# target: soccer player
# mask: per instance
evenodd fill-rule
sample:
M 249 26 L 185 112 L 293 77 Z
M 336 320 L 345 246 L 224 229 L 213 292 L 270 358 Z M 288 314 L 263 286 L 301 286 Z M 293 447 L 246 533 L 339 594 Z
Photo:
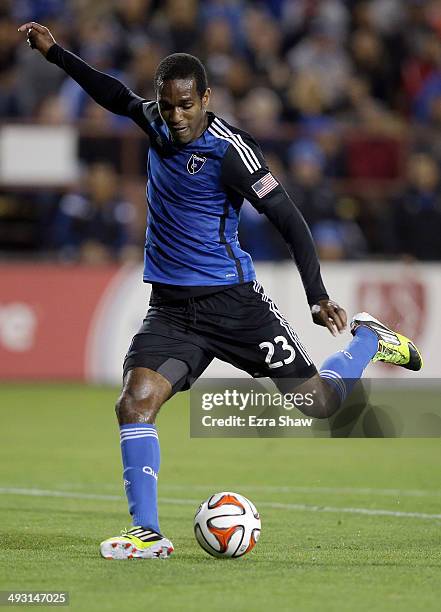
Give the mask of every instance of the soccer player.
M 314 323 L 327 327 L 333 336 L 347 328 L 346 311 L 328 298 L 311 235 L 301 214 L 267 166 L 259 146 L 248 133 L 234 127 L 207 110 L 210 96 L 205 69 L 197 58 L 187 54 L 172 54 L 161 61 L 155 75 L 156 101 L 143 100 L 113 77 L 97 71 L 73 54 L 58 45 L 47 28 L 31 21 L 18 29 L 27 33 L 29 45 L 76 80 L 96 102 L 112 112 L 130 117 L 150 138 L 147 174 L 148 222 L 145 247 L 144 281 L 152 284 L 150 307 L 138 333 L 134 336 L 124 362 L 123 387 L 116 408 L 119 423 L 125 488 L 134 527 L 101 543 L 101 555 L 115 559 L 168 557 L 173 551 L 172 543 L 160 532 L 157 510 L 157 484 L 160 454 L 155 418 L 162 405 L 175 393 L 189 388 L 215 357 L 230 363 L 255 377 L 270 376 L 282 392 L 291 392 L 301 378 L 297 391 L 315 393 L 314 405 L 304 410 L 310 417 L 325 418 L 334 414 L 370 361 L 383 361 L 419 371 L 423 362 L 415 345 L 408 338 L 396 333 L 366 313 L 355 314 L 350 327 L 354 337 L 346 349 L 329 357 L 318 372 L 296 333 L 256 280 L 251 256 L 242 250 L 237 239 L 239 213 L 244 197 L 273 223 L 287 242 L 300 273 Z

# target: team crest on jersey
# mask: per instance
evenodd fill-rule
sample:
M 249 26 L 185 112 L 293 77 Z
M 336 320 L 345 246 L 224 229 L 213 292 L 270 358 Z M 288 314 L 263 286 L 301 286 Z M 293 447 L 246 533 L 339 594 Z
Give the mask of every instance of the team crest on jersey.
M 194 153 L 195 154 L 192 154 L 188 161 L 187 165 L 187 169 L 190 174 L 195 174 L 200 171 L 207 160 L 207 158 L 198 154 Z

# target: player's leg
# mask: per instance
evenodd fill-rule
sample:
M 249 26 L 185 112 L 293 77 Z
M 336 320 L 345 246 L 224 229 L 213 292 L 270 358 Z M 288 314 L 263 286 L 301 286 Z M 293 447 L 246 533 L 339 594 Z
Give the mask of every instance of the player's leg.
M 160 451 L 158 435 L 155 424 L 156 415 L 163 404 L 172 394 L 172 384 L 160 374 L 148 368 L 138 367 L 130 370 L 125 374 L 122 391 L 116 405 L 116 412 L 120 429 L 120 439 L 123 469 L 124 485 L 128 501 L 129 511 L 132 517 L 133 528 L 126 530 L 120 535 L 101 542 L 100 548 L 102 556 L 109 559 L 128 559 L 136 557 L 147 558 L 165 558 L 173 552 L 173 544 L 161 534 L 158 521 L 157 500 L 157 485 L 160 463 Z
M 160 322 L 147 317 L 139 333 L 135 335 L 124 363 L 123 389 L 116 405 L 116 411 L 119 423 L 125 486 L 133 527 L 122 534 L 101 543 L 101 556 L 112 559 L 126 559 L 134 557 L 147 558 L 167 557 L 174 551 L 170 541 L 161 534 L 158 518 L 157 503 L 157 485 L 160 461 L 160 451 L 158 434 L 155 423 L 160 407 L 175 393 L 188 387 L 195 380 L 213 359 L 200 348 L 190 343 L 188 335 L 179 336 L 178 332 L 171 338 L 166 336 Z M 169 334 L 173 336 L 173 324 L 168 320 L 167 327 Z
M 356 332 L 353 339 L 346 348 L 335 353 L 326 359 L 318 373 L 297 388 L 295 392 L 306 393 L 313 393 L 314 401 L 311 407 L 301 405 L 300 410 L 309 416 L 316 418 L 328 418 L 334 415 L 362 375 L 365 369 L 376 353 L 378 346 L 378 338 L 373 331 L 365 327 L 360 327 Z
M 155 423 L 157 412 L 172 393 L 172 384 L 160 374 L 150 369 L 142 367 L 138 367 L 128 371 L 124 378 L 123 389 L 116 405 L 116 412 L 120 429 L 120 437 L 124 484 L 133 524 L 160 533 L 157 508 L 157 482 L 160 465 L 160 451 L 158 434 Z
M 359 313 L 353 317 L 351 324 L 351 332 L 354 337 L 348 346 L 327 358 L 321 367 L 320 372 L 302 385 L 296 391 L 305 393 L 313 391 L 317 399 L 309 415 L 319 418 L 331 417 L 339 408 L 363 373 L 368 364 L 372 361 L 381 361 L 416 371 L 421 369 L 423 363 L 421 355 L 414 343 L 408 338 L 392 330 L 367 313 Z M 306 413 L 307 409 L 302 407 L 302 411 Z
M 356 383 L 361 377 L 364 370 L 376 353 L 378 341 L 375 335 L 370 329 L 360 328 L 358 332 L 348 346 L 327 358 L 321 367 L 319 372 L 298 386 L 293 382 L 291 392 L 306 394 L 312 394 L 313 400 L 312 405 L 304 404 L 299 406 L 299 410 L 308 416 L 320 419 L 329 418 L 337 412 Z M 286 389 L 286 380 L 282 388 Z
M 127 372 L 124 378 L 122 391 L 116 403 L 115 410 L 120 427 L 130 424 L 144 423 L 145 424 L 154 424 L 161 405 L 172 395 L 172 383 L 161 374 L 148 368 L 140 367 L 135 367 Z

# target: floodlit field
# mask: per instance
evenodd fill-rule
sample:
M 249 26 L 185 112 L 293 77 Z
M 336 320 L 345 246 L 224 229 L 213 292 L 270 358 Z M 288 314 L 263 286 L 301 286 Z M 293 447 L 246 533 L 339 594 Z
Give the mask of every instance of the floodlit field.
M 2 443 L 0 447 L 0 590 L 68 590 L 72 609 L 88 611 L 117 610 L 246 610 L 404 611 L 439 610 L 441 558 L 441 492 L 440 445 L 439 439 L 190 439 L 187 396 L 177 396 L 163 409 L 159 422 L 162 463 L 159 485 L 161 528 L 174 543 L 176 554 L 168 560 L 105 561 L 98 556 L 98 543 L 129 525 L 121 477 L 119 441 L 113 410 L 116 389 L 68 385 L 3 385 L 0 389 L 2 416 Z M 199 502 L 213 492 L 232 489 L 251 498 L 262 515 L 262 538 L 254 552 L 240 560 L 217 560 L 208 556 L 193 539 L 192 519 Z

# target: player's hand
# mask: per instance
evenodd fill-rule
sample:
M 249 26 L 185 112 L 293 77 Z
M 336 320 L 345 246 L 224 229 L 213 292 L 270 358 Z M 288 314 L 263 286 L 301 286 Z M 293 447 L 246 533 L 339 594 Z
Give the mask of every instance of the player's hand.
M 35 22 L 29 22 L 22 25 L 18 28 L 18 32 L 27 32 L 27 42 L 32 49 L 37 49 L 45 58 L 49 50 L 56 42 L 48 28 Z
M 347 325 L 347 315 L 344 309 L 330 299 L 323 299 L 311 307 L 311 312 L 314 323 L 321 326 L 327 327 L 334 337 L 338 332 L 342 334 Z

